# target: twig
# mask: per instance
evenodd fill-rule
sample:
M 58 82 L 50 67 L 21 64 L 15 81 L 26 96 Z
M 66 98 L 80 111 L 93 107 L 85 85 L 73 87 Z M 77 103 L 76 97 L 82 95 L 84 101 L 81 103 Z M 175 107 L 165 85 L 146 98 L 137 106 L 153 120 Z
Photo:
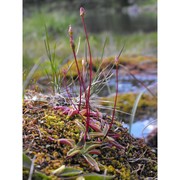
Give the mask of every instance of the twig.
M 29 174 L 28 180 L 32 180 L 32 177 L 34 169 L 34 163 L 36 156 L 34 156 L 32 160 L 32 161 Z

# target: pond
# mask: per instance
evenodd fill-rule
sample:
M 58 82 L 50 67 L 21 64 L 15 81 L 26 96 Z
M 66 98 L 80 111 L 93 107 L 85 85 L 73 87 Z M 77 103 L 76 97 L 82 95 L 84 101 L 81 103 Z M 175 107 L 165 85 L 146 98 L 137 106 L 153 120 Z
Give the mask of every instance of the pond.
M 137 138 L 147 138 L 147 137 L 149 134 L 150 133 L 156 128 L 157 128 L 157 123 L 156 119 L 149 117 L 149 118 L 141 120 L 138 120 L 132 124 L 131 130 L 130 134 L 131 132 L 131 135 Z M 129 124 L 125 124 L 124 122 L 123 126 L 129 129 Z
M 129 75 L 120 75 L 118 78 L 119 81 L 118 86 L 118 92 L 121 93 L 126 93 L 130 92 L 135 93 L 139 93 L 145 88 L 139 82 L 143 83 L 146 87 L 153 85 L 157 83 L 157 75 L 155 74 L 148 75 L 142 74 L 136 74 L 138 75 L 134 75 L 136 79 L 133 78 Z M 110 88 L 110 89 L 114 89 L 116 81 L 115 78 L 111 78 L 108 84 Z M 102 96 L 107 95 L 107 90 L 104 89 L 104 91 L 102 91 L 100 95 Z
M 139 32 L 143 32 L 147 33 L 149 32 L 156 31 L 157 29 L 157 20 L 153 13 L 149 14 L 148 13 L 140 12 L 139 7 L 135 6 L 132 6 L 128 12 L 128 10 L 124 12 L 123 11 L 113 12 L 107 10 L 105 11 L 94 10 L 96 11 L 90 10 L 88 12 L 88 16 L 86 17 L 86 21 L 89 32 L 94 33 L 100 33 L 104 31 L 108 31 L 115 34 L 127 34 Z

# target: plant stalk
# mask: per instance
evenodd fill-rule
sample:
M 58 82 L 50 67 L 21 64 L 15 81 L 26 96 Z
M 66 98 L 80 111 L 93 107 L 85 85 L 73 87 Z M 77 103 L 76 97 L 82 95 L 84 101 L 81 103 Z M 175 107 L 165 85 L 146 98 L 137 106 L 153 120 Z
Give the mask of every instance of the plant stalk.
M 85 11 L 83 7 L 81 7 L 80 10 L 80 14 L 84 30 L 85 34 L 88 47 L 89 56 L 90 60 L 89 65 L 89 84 L 88 91 L 86 99 L 86 103 L 87 117 L 86 126 L 86 130 L 84 138 L 86 140 L 88 130 L 89 126 L 90 118 L 90 93 L 92 81 L 92 57 L 91 52 L 90 45 L 88 37 L 88 35 L 85 22 L 84 19 L 84 17 Z

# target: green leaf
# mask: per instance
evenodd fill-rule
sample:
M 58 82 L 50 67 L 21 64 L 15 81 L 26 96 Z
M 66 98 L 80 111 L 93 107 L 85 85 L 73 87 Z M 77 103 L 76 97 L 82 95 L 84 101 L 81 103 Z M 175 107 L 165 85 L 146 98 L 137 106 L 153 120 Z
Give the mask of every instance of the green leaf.
M 140 102 L 141 97 L 145 91 L 147 89 L 143 89 L 138 95 L 136 98 L 131 112 L 132 112 L 132 115 L 130 119 L 129 126 L 129 133 L 131 134 L 132 125 L 134 121 L 137 108 L 138 108 L 139 100 Z
M 103 132 L 104 136 L 108 133 L 109 127 L 108 123 L 107 125 L 106 123 L 103 129 Z
M 51 178 L 46 175 L 40 172 L 36 171 L 35 171 L 33 175 L 34 178 L 35 176 L 35 180 L 50 180 Z M 23 167 L 29 169 L 31 168 L 32 161 L 31 160 L 24 152 L 23 155 Z
M 81 152 L 79 151 L 81 150 L 77 150 L 71 149 L 73 150 L 68 151 L 67 155 L 68 157 L 72 157 Z
M 99 172 L 100 170 L 98 164 L 94 158 L 88 154 L 83 154 L 83 156 L 90 165 L 95 168 L 95 170 Z
M 34 174 L 35 178 L 35 180 L 51 180 L 51 178 L 44 174 L 40 172 L 36 171 Z
M 86 129 L 86 128 L 83 124 L 76 119 L 75 122 L 84 133 Z
M 87 174 L 82 176 L 86 179 L 84 180 L 110 180 L 114 178 L 114 176 L 102 175 L 94 173 L 90 173 L 92 174 Z
M 75 176 L 83 173 L 83 171 L 72 168 L 68 167 L 66 168 L 65 168 L 64 172 L 60 175 L 63 177 Z
M 61 174 L 63 171 L 64 173 L 65 167 L 65 165 L 62 165 L 62 166 L 52 172 L 52 174 L 56 174 L 54 175 Z
M 103 144 L 99 143 L 101 144 L 95 144 L 91 143 L 91 144 L 86 143 L 86 145 L 84 149 L 84 153 L 85 153 L 91 150 L 101 146 Z
M 23 167 L 30 169 L 31 167 L 32 162 L 30 158 L 24 153 L 23 154 Z
M 62 166 L 51 173 L 54 174 L 60 177 L 69 177 L 76 176 L 83 173 L 83 171 L 73 168 L 69 167 L 65 167 L 65 165 Z
M 90 131 L 89 136 L 93 138 L 94 137 L 103 137 L 105 135 L 101 132 L 91 132 Z

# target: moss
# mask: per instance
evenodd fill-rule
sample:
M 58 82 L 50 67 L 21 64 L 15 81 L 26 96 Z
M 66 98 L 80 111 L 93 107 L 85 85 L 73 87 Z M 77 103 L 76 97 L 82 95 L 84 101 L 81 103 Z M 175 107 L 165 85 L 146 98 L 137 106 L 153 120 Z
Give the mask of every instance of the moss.
M 125 56 L 121 56 L 119 60 L 119 64 L 120 63 L 124 65 L 137 65 L 141 62 L 148 60 L 152 62 L 153 63 L 157 63 L 157 58 L 156 58 L 152 56 L 148 56 L 132 55 L 127 55 Z M 114 57 L 109 57 L 105 59 L 104 60 L 103 66 L 104 64 L 104 66 L 110 63 L 114 63 Z
M 121 179 L 126 180 L 130 180 L 130 176 L 131 178 L 130 174 L 130 170 L 128 169 L 124 166 L 120 169 L 120 175 Z
M 77 115 L 70 118 L 60 110 L 53 109 L 52 104 L 47 102 L 42 103 L 43 102 L 28 100 L 23 101 L 23 149 L 30 158 L 33 158 L 36 154 L 35 164 L 35 168 L 38 168 L 38 171 L 42 172 L 51 177 L 51 179 L 58 180 L 58 176 L 51 176 L 52 171 L 63 165 L 81 169 L 85 173 L 91 173 L 95 171 L 85 160 L 80 153 L 72 158 L 67 159 L 67 152 L 72 148 L 70 145 L 59 143 L 58 139 L 64 138 L 74 140 L 75 144 L 79 143 L 79 138 L 82 132 L 75 122 L 75 120 L 81 122 L 85 127 L 85 122 L 82 116 Z M 152 152 L 151 148 L 146 145 L 144 141 L 135 139 L 126 131 L 129 131 L 121 126 L 123 125 L 116 120 L 111 132 L 112 134 L 114 129 L 118 129 L 115 134 L 118 138 L 115 138 L 116 142 L 122 145 L 125 149 L 116 147 L 115 145 L 107 146 L 108 142 L 106 139 L 103 146 L 98 148 L 101 153 L 93 157 L 100 167 L 100 174 L 103 174 L 106 170 L 108 175 L 115 175 L 115 179 L 121 178 L 122 180 L 133 179 L 144 179 L 147 177 L 157 177 L 157 158 L 156 153 Z M 92 141 L 101 141 L 103 138 L 93 138 Z M 27 172 L 24 170 L 23 178 L 27 177 Z M 100 121 L 97 117 L 93 117 L 95 121 Z M 90 128 L 91 133 L 95 131 Z M 103 122 L 105 119 L 101 119 Z
M 131 113 L 136 98 L 138 94 L 132 93 L 126 93 L 124 94 L 119 94 L 117 100 L 117 109 L 128 113 Z M 140 114 L 144 112 L 144 111 L 149 109 L 154 110 L 158 109 L 157 108 L 157 99 L 148 94 L 143 94 L 141 97 L 140 101 L 138 102 L 137 113 Z M 114 96 L 109 96 L 111 97 L 101 97 L 99 101 L 101 105 L 106 106 L 110 106 L 113 101 L 114 103 Z
M 114 173 L 115 169 L 112 165 L 109 165 L 107 168 L 107 172 L 112 173 Z
M 150 56 L 141 56 L 133 55 L 129 56 L 125 55 L 127 56 L 121 56 L 119 60 L 119 63 L 125 66 L 130 69 L 135 68 L 137 68 L 140 63 L 145 62 L 147 61 L 152 63 L 153 65 L 153 66 L 157 64 L 157 58 Z M 63 75 L 62 72 L 63 69 L 68 69 L 69 66 L 70 68 L 68 74 L 67 72 L 67 77 L 76 77 L 78 76 L 76 68 L 76 64 L 75 64 L 74 60 L 69 60 L 66 64 L 61 67 L 60 72 L 61 76 Z M 104 59 L 102 64 L 101 69 L 103 69 L 110 64 L 114 65 L 114 57 L 109 57 Z M 98 69 L 101 62 L 100 63 L 100 59 L 96 58 L 94 58 L 93 61 L 93 69 L 95 73 L 97 69 Z M 80 69 L 81 72 L 82 70 L 82 59 L 78 59 L 78 65 Z M 150 66 L 147 67 L 150 68 Z

